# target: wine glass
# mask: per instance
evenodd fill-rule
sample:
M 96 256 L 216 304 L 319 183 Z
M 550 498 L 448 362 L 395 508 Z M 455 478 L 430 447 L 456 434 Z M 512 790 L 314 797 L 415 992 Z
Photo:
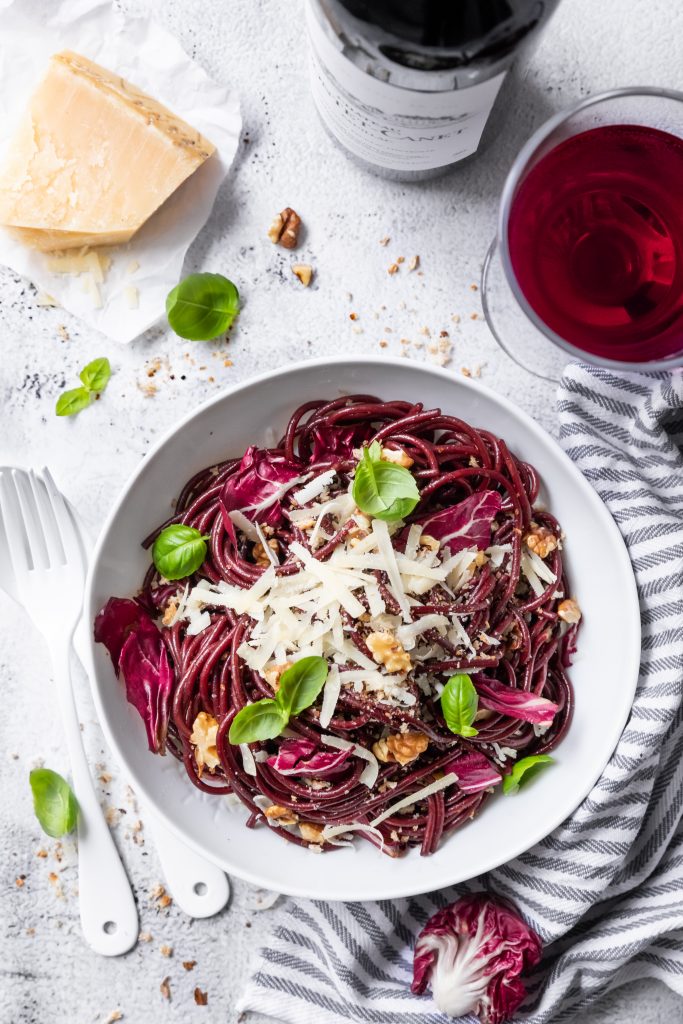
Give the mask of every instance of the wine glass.
M 540 377 L 558 381 L 568 360 L 581 360 L 611 368 L 651 370 L 683 365 L 683 93 L 651 87 L 633 87 L 604 92 L 552 117 L 527 142 L 512 165 L 502 192 L 497 234 L 486 255 L 482 275 L 482 299 L 487 323 L 502 348 L 521 366 Z

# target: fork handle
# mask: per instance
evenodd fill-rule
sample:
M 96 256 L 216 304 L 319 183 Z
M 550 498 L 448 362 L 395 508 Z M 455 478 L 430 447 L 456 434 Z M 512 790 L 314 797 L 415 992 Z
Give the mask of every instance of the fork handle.
M 80 916 L 84 937 L 91 948 L 102 955 L 113 956 L 125 953 L 136 943 L 139 931 L 138 916 L 133 893 L 95 792 L 83 746 L 80 724 L 71 684 L 71 637 L 60 638 L 60 643 L 51 651 L 56 685 L 76 796 L 79 806 L 78 830 L 79 892 Z

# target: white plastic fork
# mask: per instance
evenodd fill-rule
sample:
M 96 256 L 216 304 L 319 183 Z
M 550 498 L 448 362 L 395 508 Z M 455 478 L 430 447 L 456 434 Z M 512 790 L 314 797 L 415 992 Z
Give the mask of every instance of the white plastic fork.
M 80 726 L 71 686 L 71 648 L 73 633 L 81 615 L 85 569 L 77 531 L 68 508 L 46 468 L 40 474 L 13 469 L 0 471 L 0 505 L 8 549 L 20 601 L 47 642 L 53 663 L 55 683 L 71 765 L 74 788 L 80 810 L 78 821 L 79 897 L 81 923 L 85 940 L 99 954 L 112 956 L 121 954 L 132 948 L 138 938 L 138 916 L 132 891 L 95 793 L 82 743 Z

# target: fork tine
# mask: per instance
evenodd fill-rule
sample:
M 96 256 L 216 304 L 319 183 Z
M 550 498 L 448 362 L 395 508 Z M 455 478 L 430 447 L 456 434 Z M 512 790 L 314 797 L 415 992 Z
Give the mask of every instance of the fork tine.
M 13 469 L 11 473 L 23 519 L 24 529 L 27 540 L 29 552 L 33 568 L 37 570 L 43 570 L 49 568 L 50 560 L 48 551 L 33 494 L 30 486 L 27 472 L 20 469 Z
M 57 487 L 47 467 L 43 467 L 40 475 L 45 485 L 47 495 L 56 520 L 63 550 L 66 557 L 67 565 L 79 562 L 83 565 L 83 554 L 78 530 L 75 524 L 70 510 L 62 494 Z
M 46 545 L 49 565 L 53 568 L 65 564 L 66 559 L 55 514 L 48 496 L 45 482 L 37 476 L 34 470 L 30 470 L 28 476 L 37 512 L 41 525 Z
M 0 508 L 7 538 L 10 557 L 16 578 L 20 581 L 32 566 L 27 536 L 15 485 L 10 472 L 6 471 L 0 473 Z

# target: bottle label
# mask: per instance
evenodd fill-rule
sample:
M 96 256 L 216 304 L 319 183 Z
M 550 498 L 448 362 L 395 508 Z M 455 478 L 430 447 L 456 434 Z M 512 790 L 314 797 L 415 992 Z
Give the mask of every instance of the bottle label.
M 487 119 L 505 76 L 505 71 L 492 78 L 464 89 L 445 92 L 424 92 L 396 87 L 365 73 L 345 56 L 326 34 L 309 1 L 307 9 L 312 90 L 315 104 L 326 126 L 345 148 L 365 161 L 387 169 L 402 171 L 432 170 L 459 161 L 476 152 Z

